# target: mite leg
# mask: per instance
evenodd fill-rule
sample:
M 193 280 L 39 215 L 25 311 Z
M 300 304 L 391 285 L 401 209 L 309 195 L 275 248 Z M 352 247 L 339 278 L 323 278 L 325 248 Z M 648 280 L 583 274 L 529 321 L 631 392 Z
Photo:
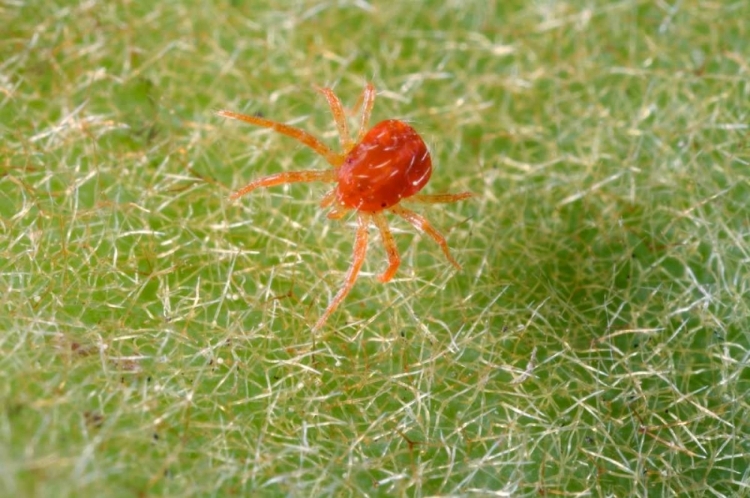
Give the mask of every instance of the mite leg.
M 230 195 L 230 199 L 234 200 L 258 188 L 277 186 L 283 184 L 317 181 L 334 182 L 336 178 L 334 170 L 309 170 L 307 171 L 294 171 L 278 173 L 257 179 L 248 184 Z
M 331 88 L 317 88 L 325 97 L 327 100 L 335 121 L 339 133 L 341 146 L 344 153 L 348 152 L 353 146 L 349 131 L 345 113 L 341 101 L 335 94 Z
M 393 206 L 391 211 L 405 219 L 420 231 L 425 233 L 431 237 L 441 248 L 449 262 L 457 269 L 461 269 L 461 267 L 457 261 L 451 256 L 448 245 L 445 238 L 422 216 L 414 212 L 398 206 Z
M 349 208 L 338 202 L 336 197 L 337 189 L 335 188 L 325 194 L 320 204 L 320 208 L 331 208 L 326 218 L 333 219 L 341 219 L 349 212 Z
M 325 209 L 333 205 L 336 199 L 336 190 L 335 188 L 327 192 L 323 197 L 323 198 L 320 203 L 320 207 Z
M 392 234 L 388 226 L 385 216 L 381 213 L 376 213 L 372 215 L 372 217 L 375 224 L 379 230 L 388 256 L 389 266 L 378 278 L 381 282 L 385 283 L 391 280 L 395 274 L 400 264 L 400 258 L 396 244 Z
M 369 218 L 361 213 L 358 217 L 358 228 L 356 234 L 352 261 L 349 269 L 345 277 L 344 284 L 332 300 L 313 328 L 313 331 L 319 330 L 347 295 L 353 287 L 365 259 L 368 237 L 368 224 Z
M 363 109 L 360 124 L 360 128 L 357 136 L 356 143 L 361 142 L 368 128 L 372 110 L 373 109 L 376 92 L 373 83 L 367 83 L 363 91 L 361 99 L 363 100 Z
M 428 204 L 445 203 L 450 203 L 460 201 L 472 197 L 474 194 L 470 192 L 463 192 L 456 194 L 439 194 L 431 195 L 417 194 L 403 200 L 405 201 Z
M 315 137 L 301 129 L 256 116 L 247 115 L 227 110 L 220 110 L 217 114 L 223 117 L 238 120 L 254 125 L 271 129 L 277 132 L 295 139 L 301 143 L 311 148 L 317 153 L 325 158 L 328 163 L 335 167 L 340 166 L 343 162 L 343 156 L 334 152 Z

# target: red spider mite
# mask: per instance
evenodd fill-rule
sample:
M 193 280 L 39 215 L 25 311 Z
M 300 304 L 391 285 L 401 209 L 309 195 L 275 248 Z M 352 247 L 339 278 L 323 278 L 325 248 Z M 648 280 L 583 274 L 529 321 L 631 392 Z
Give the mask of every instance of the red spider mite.
M 270 129 L 292 138 L 309 147 L 325 159 L 334 169 L 282 172 L 256 179 L 232 194 L 230 199 L 234 200 L 258 188 L 292 183 L 318 181 L 337 184 L 323 198 L 320 207 L 331 209 L 327 216 L 331 219 L 340 219 L 350 211 L 357 213 L 357 227 L 352 261 L 341 287 L 313 328 L 319 330 L 353 287 L 364 261 L 368 242 L 368 229 L 371 222 L 378 228 L 385 247 L 389 263 L 387 269 L 377 278 L 384 283 L 391 280 L 400 264 L 400 256 L 385 215 L 387 211 L 401 217 L 438 243 L 449 262 L 459 270 L 460 266 L 451 255 L 445 238 L 422 216 L 401 206 L 401 201 L 428 204 L 456 202 L 471 197 L 472 193 L 426 195 L 417 193 L 429 182 L 432 170 L 430 154 L 423 140 L 413 128 L 401 120 L 383 120 L 367 131 L 376 93 L 373 84 L 367 83 L 356 107 L 364 105 L 356 140 L 351 138 L 344 109 L 340 100 L 329 87 L 317 89 L 326 97 L 338 130 L 342 152 L 336 153 L 306 131 L 261 117 L 242 114 L 227 110 L 218 111 L 218 115 Z

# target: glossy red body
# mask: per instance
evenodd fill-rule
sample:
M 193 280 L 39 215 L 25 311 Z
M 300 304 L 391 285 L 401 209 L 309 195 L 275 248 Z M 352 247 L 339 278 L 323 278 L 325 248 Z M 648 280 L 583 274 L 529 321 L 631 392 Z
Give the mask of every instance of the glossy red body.
M 365 134 L 363 138 L 347 155 L 343 164 L 337 171 L 338 186 L 337 193 L 339 201 L 349 208 L 364 212 L 376 213 L 395 205 L 402 199 L 414 195 L 426 185 L 431 175 L 431 160 L 429 152 L 423 140 L 411 126 L 399 120 L 386 120 L 377 124 Z

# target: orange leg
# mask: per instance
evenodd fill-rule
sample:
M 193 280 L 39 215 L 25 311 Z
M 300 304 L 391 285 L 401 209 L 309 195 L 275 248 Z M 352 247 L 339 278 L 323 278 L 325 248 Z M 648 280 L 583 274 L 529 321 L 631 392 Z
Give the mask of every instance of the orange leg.
M 391 211 L 405 219 L 414 226 L 414 227 L 430 236 L 433 240 L 439 244 L 449 262 L 458 269 L 462 269 L 457 261 L 451 256 L 448 245 L 445 238 L 422 216 L 414 212 L 396 205 L 390 209 Z
M 331 209 L 327 216 L 330 219 L 340 219 L 344 217 L 349 210 L 347 207 L 342 204 L 338 203 L 336 197 L 337 189 L 334 188 L 330 191 L 324 195 L 323 199 L 320 204 L 320 208 L 329 208 Z
M 346 118 L 344 109 L 339 98 L 334 93 L 332 89 L 324 87 L 318 89 L 326 98 L 332 113 L 339 133 L 341 146 L 344 153 L 348 152 L 353 147 Z
M 327 208 L 334 204 L 335 200 L 336 190 L 335 188 L 328 192 L 324 195 L 322 201 L 321 199 L 320 206 L 322 208 Z
M 400 258 L 396 244 L 392 234 L 388 226 L 385 216 L 381 213 L 376 213 L 371 216 L 379 230 L 385 247 L 389 262 L 389 266 L 378 278 L 381 282 L 385 283 L 391 280 L 395 274 L 400 264 Z
M 348 111 L 349 116 L 353 116 L 358 113 L 363 103 L 365 96 L 365 91 L 367 87 L 367 84 L 364 91 L 359 95 L 355 103 Z
M 430 195 L 418 194 L 403 200 L 411 202 L 429 204 L 457 202 L 472 197 L 474 194 L 470 192 L 464 192 L 456 194 L 442 194 Z
M 309 147 L 325 158 L 328 163 L 335 167 L 340 166 L 343 162 L 344 156 L 334 152 L 315 137 L 301 129 L 256 116 L 247 115 L 227 110 L 221 110 L 217 114 L 221 116 L 245 122 L 254 125 L 271 129 L 277 132 L 295 139 L 305 145 Z
M 349 211 L 349 208 L 343 205 L 339 204 L 334 204 L 331 208 L 330 212 L 327 214 L 327 218 L 334 220 L 342 219 Z
M 314 181 L 335 182 L 336 176 L 334 170 L 309 170 L 307 171 L 296 171 L 279 173 L 260 178 L 253 181 L 230 195 L 230 199 L 234 200 L 258 188 L 275 186 L 283 184 Z
M 361 117 L 361 123 L 356 142 L 360 143 L 367 131 L 376 94 L 376 93 L 373 83 L 367 83 L 361 97 L 364 103 L 363 111 Z
M 313 328 L 313 331 L 319 330 L 344 299 L 353 287 L 365 259 L 368 237 L 368 216 L 361 214 L 358 217 L 358 227 L 355 240 L 352 262 L 346 276 L 342 287 L 332 300 Z

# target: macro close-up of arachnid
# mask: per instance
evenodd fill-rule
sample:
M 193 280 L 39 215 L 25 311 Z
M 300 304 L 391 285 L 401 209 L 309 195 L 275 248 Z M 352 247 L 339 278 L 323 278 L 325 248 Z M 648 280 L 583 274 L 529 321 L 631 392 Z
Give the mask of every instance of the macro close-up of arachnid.
M 237 199 L 259 188 L 293 183 L 318 181 L 336 184 L 334 188 L 324 195 L 321 207 L 330 209 L 328 219 L 339 219 L 351 211 L 357 212 L 357 228 L 352 259 L 341 288 L 333 298 L 313 328 L 319 330 L 348 294 L 355 283 L 365 258 L 368 241 L 368 228 L 372 222 L 379 230 L 388 258 L 388 268 L 377 278 L 384 283 L 392 279 L 400 264 L 400 256 L 385 213 L 392 213 L 406 220 L 418 230 L 425 233 L 439 245 L 449 262 L 459 270 L 460 266 L 450 253 L 446 239 L 425 217 L 402 206 L 401 201 L 424 204 L 451 203 L 472 197 L 470 192 L 451 194 L 419 194 L 431 178 L 432 164 L 428 148 L 418 133 L 408 123 L 393 119 L 381 121 L 368 130 L 369 122 L 376 94 L 374 86 L 368 82 L 359 100 L 363 108 L 358 133 L 352 139 L 342 103 L 330 88 L 318 89 L 327 99 L 340 137 L 341 153 L 335 152 L 315 137 L 301 129 L 256 116 L 221 109 L 218 115 L 266 128 L 295 139 L 313 150 L 330 164 L 330 169 L 281 172 L 256 179 L 232 194 L 230 199 Z

